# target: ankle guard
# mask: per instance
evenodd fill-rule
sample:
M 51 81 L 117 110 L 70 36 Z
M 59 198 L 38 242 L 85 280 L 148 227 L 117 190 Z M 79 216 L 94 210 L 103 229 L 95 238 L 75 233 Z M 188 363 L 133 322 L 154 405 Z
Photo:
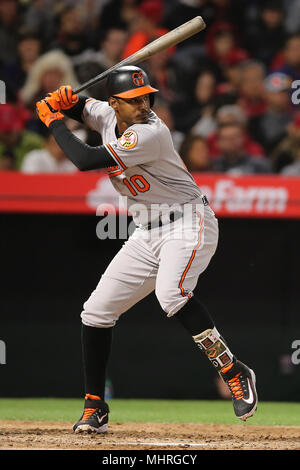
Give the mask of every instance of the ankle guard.
M 212 329 L 208 329 L 201 333 L 193 337 L 194 341 L 200 349 L 204 351 L 208 358 L 216 369 L 219 370 L 228 365 L 233 361 L 233 355 L 227 346 L 225 342 L 215 327 Z

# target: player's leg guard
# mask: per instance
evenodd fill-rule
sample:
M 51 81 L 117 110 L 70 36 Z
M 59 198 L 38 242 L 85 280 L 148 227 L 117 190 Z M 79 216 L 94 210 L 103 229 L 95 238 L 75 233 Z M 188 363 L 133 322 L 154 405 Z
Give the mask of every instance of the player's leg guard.
M 193 336 L 193 339 L 198 347 L 203 351 L 211 362 L 214 367 L 219 371 L 227 366 L 233 362 L 234 357 L 216 328 L 211 329 L 208 329 L 197 335 Z
M 175 316 L 181 323 L 188 332 L 192 335 L 193 339 L 197 345 L 207 356 L 215 368 L 219 371 L 224 367 L 229 365 L 234 359 L 234 357 L 216 328 L 212 319 L 206 308 L 194 295 Z

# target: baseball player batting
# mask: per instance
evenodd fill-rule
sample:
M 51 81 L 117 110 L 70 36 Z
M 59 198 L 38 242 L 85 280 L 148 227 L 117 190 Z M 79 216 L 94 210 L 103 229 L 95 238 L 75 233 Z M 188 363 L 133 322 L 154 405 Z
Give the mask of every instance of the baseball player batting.
M 107 169 L 113 186 L 124 197 L 135 222 L 136 228 L 106 269 L 94 291 L 84 304 L 82 314 L 82 343 L 85 389 L 84 413 L 73 428 L 75 432 L 93 432 L 102 433 L 107 431 L 109 410 L 104 394 L 107 363 L 111 347 L 113 328 L 121 315 L 154 290 L 161 307 L 168 317 L 175 316 L 210 361 L 230 389 L 235 415 L 243 421 L 253 415 L 257 407 L 257 397 L 254 372 L 234 356 L 215 325 L 208 311 L 193 293 L 200 274 L 205 270 L 215 252 L 218 241 L 218 222 L 206 198 L 199 189 L 174 148 L 169 130 L 151 109 L 157 90 L 152 87 L 145 72 L 136 66 L 123 66 L 109 73 L 107 80 L 108 103 L 75 94 L 70 86 L 63 86 L 37 103 L 37 111 L 40 118 L 51 131 L 65 154 L 81 171 Z M 91 147 L 77 139 L 63 122 L 64 114 L 83 123 L 102 134 L 103 146 Z M 162 210 L 152 209 L 164 205 Z

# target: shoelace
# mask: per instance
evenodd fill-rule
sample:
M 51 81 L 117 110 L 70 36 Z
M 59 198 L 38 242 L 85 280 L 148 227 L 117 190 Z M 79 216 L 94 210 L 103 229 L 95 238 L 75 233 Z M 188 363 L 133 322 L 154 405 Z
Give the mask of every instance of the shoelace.
M 85 408 L 84 411 L 83 415 L 81 420 L 84 421 L 88 420 L 92 414 L 96 411 L 96 408 Z
M 241 399 L 245 396 L 244 395 L 241 383 L 239 377 L 241 373 L 240 371 L 239 373 L 234 376 L 233 378 L 228 380 L 227 382 L 233 395 L 234 395 L 235 399 Z

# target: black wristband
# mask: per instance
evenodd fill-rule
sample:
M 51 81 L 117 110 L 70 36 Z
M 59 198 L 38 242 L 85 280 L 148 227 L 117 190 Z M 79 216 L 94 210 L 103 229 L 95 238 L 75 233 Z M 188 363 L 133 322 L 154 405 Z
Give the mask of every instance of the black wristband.
M 89 98 L 84 96 L 79 96 L 79 101 L 71 108 L 67 110 L 62 110 L 63 114 L 68 117 L 82 123 L 83 122 L 82 115 L 83 110 L 87 99 Z

